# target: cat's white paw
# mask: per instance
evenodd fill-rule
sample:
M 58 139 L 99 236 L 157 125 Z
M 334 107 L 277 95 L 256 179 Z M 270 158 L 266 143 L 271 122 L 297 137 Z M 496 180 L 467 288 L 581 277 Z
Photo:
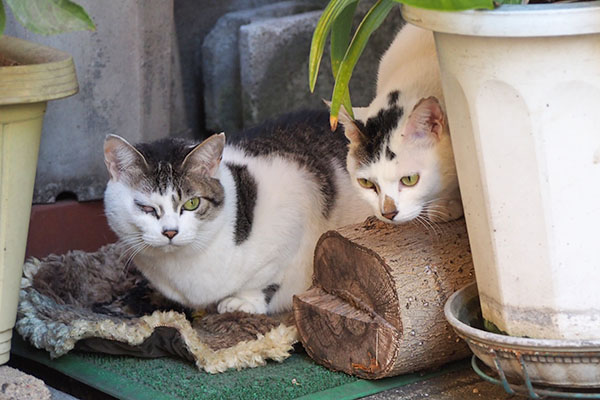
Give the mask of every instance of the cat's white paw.
M 433 204 L 431 208 L 428 212 L 428 217 L 431 221 L 438 222 L 445 222 L 454 220 L 460 218 L 464 214 L 463 210 L 462 203 L 460 199 L 452 199 L 450 200 L 442 200 Z
M 253 314 L 265 314 L 267 310 L 266 309 L 266 305 L 264 301 L 264 297 L 260 298 L 261 299 L 242 297 L 244 296 L 232 296 L 224 299 L 220 301 L 217 307 L 218 312 L 221 313 L 240 311 Z

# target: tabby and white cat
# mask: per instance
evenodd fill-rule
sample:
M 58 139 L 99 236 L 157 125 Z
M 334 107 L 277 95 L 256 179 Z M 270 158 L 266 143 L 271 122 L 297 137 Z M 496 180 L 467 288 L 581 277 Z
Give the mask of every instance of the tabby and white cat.
M 370 204 L 378 217 L 387 222 L 400 223 L 414 219 L 426 217 L 431 221 L 451 220 L 460 217 L 463 213 L 448 127 L 444 112 L 440 75 L 432 32 L 407 24 L 398 34 L 384 55 L 379 66 L 376 97 L 367 108 L 354 108 L 355 121 L 343 109 L 340 113 L 340 121 L 344 126 L 346 135 L 351 142 L 347 159 L 347 167 L 355 187 Z
M 319 236 L 326 231 L 346 224 L 359 222 L 371 214 L 370 207 L 352 188 L 345 167 L 347 141 L 342 133 L 328 131 L 328 112 L 305 112 L 286 116 L 278 122 L 268 123 L 245 134 L 251 137 L 260 132 L 260 138 L 226 146 L 224 134 L 213 135 L 198 145 L 181 139 L 167 139 L 152 143 L 133 146 L 118 136 L 108 135 L 104 145 L 105 160 L 110 177 L 105 194 L 106 214 L 111 227 L 134 254 L 135 264 L 153 285 L 169 298 L 192 308 L 200 308 L 218 302 L 218 312 L 241 311 L 252 313 L 277 312 L 291 308 L 292 295 L 308 288 L 312 274 L 313 251 Z

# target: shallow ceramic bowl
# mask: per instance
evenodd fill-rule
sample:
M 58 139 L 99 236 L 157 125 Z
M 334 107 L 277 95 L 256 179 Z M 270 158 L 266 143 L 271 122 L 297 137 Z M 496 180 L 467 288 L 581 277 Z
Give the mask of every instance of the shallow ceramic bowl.
M 600 340 L 587 341 L 573 340 L 554 340 L 523 338 L 492 333 L 483 329 L 483 321 L 476 284 L 473 283 L 454 293 L 448 300 L 445 306 L 445 317 L 460 337 L 465 340 L 475 355 L 489 367 L 496 371 L 500 370 L 496 364 L 502 369 L 511 382 L 523 383 L 526 373 L 533 384 L 579 388 L 600 388 Z

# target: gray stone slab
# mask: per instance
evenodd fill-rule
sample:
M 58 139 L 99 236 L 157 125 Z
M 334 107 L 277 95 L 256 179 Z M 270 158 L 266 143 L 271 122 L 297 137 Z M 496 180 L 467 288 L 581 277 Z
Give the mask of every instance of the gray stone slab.
M 510 395 L 504 391 L 501 387 L 482 380 L 472 369 L 468 368 L 462 370 L 451 372 L 438 377 L 415 383 L 394 389 L 389 390 L 366 397 L 363 399 L 376 400 L 394 400 L 398 399 L 407 400 L 495 400 L 522 399 L 523 397 Z
M 267 18 L 271 18 L 301 13 L 317 8 L 316 2 L 302 1 L 286 1 L 247 10 L 229 13 L 220 18 L 214 27 L 205 38 L 202 48 L 202 69 L 204 80 L 204 92 L 205 124 L 209 131 L 215 131 L 235 132 L 243 128 L 239 49 L 239 30 L 241 26 Z
M 78 400 L 77 398 L 61 391 L 53 388 L 49 386 L 47 386 L 50 392 L 51 396 L 51 400 Z
M 286 17 L 267 19 L 253 22 L 240 28 L 240 60 L 242 84 L 243 119 L 245 127 L 254 125 L 266 119 L 292 110 L 324 107 L 321 98 L 330 99 L 334 81 L 331 71 L 328 47 L 322 61 L 315 93 L 311 94 L 308 85 L 308 58 L 313 31 L 321 14 L 321 10 Z M 363 106 L 368 104 L 375 94 L 376 74 L 379 60 L 403 22 L 398 7 L 393 10 L 383 24 L 373 35 L 355 69 L 350 85 L 350 91 L 354 106 Z M 360 2 L 355 20 L 357 25 L 369 8 Z
M 81 92 L 71 98 L 50 102 L 46 114 L 39 159 L 34 196 L 35 203 L 52 202 L 62 192 L 74 192 L 79 200 L 89 200 L 102 198 L 107 176 L 103 162 L 102 145 L 107 133 L 116 133 L 133 142 L 150 140 L 168 135 L 170 129 L 172 40 L 174 31 L 173 14 L 173 0 L 124 0 L 107 2 L 91 0 L 79 0 L 95 21 L 97 28 L 95 32 L 75 32 L 49 37 L 35 35 L 24 29 L 10 17 L 6 33 L 67 51 L 74 56 Z
M 181 108 L 176 109 L 178 116 L 172 120 L 175 124 L 171 127 L 175 133 L 181 132 L 186 135 L 190 132 L 197 137 L 203 137 L 208 134 L 204 126 L 203 96 L 204 86 L 202 72 L 202 44 L 205 37 L 215 24 L 219 18 L 227 13 L 241 10 L 250 9 L 264 5 L 275 3 L 282 0 L 174 0 L 175 4 L 174 12 L 176 32 L 177 51 L 176 56 L 179 61 L 178 74 L 181 78 L 178 84 L 182 90 L 184 101 Z
M 0 400 L 51 400 L 51 393 L 42 380 L 39 379 L 13 368 L 6 366 L 0 366 Z

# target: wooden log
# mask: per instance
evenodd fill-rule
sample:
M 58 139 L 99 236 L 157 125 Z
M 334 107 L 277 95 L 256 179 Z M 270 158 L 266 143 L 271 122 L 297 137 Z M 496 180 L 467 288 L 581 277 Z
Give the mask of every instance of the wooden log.
M 466 357 L 471 353 L 445 320 L 443 309 L 446 299 L 455 291 L 474 280 L 474 273 L 464 219 L 432 226 L 409 223 L 401 226 L 386 224 L 373 218 L 361 223 L 325 233 L 320 239 L 315 250 L 313 285 L 308 291 L 294 297 L 294 314 L 302 343 L 310 356 L 319 363 L 329 368 L 370 379 L 376 379 L 440 366 L 448 362 Z

